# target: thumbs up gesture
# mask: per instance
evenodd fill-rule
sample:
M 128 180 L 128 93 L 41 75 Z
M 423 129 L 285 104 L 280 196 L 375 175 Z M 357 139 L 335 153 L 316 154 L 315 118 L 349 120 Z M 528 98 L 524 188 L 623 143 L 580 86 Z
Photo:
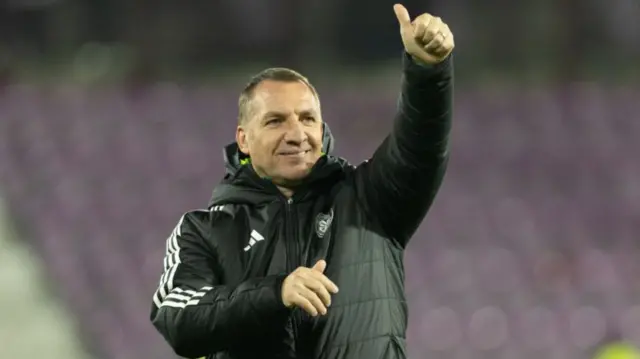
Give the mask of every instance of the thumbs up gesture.
M 406 52 L 411 55 L 416 59 L 427 64 L 436 64 L 446 59 L 455 47 L 453 35 L 447 24 L 443 22 L 440 18 L 427 13 L 418 16 L 412 21 L 406 8 L 399 3 L 394 6 L 394 11 L 399 23 L 401 36 Z

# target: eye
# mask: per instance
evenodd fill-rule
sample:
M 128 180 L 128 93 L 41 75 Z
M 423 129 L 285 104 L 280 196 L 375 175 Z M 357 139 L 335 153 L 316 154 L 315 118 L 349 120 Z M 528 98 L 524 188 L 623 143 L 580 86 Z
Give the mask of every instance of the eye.
M 275 126 L 282 122 L 282 119 L 280 118 L 274 117 L 269 119 L 265 122 L 265 126 Z
M 304 116 L 302 120 L 306 122 L 315 122 L 315 118 L 312 116 Z

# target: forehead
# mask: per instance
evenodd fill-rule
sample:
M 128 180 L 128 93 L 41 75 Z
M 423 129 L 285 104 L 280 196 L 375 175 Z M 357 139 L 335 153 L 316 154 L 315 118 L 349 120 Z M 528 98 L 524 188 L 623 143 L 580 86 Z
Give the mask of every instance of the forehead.
M 254 89 L 253 100 L 255 108 L 267 111 L 305 111 L 314 110 L 318 105 L 317 99 L 309 87 L 301 81 L 289 82 L 267 80 L 262 82 Z

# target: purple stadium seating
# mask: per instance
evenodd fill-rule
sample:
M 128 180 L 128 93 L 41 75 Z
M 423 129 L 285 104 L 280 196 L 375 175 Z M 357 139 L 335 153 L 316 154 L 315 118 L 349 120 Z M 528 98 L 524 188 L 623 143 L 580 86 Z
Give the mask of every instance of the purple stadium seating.
M 559 89 L 464 89 L 457 92 L 451 167 L 431 212 L 406 252 L 407 289 L 411 310 L 408 336 L 411 358 L 505 358 L 581 358 L 609 335 L 618 335 L 640 344 L 640 115 L 640 88 L 602 88 L 587 83 Z M 24 234 L 48 265 L 50 279 L 79 319 L 89 345 L 104 359 L 172 358 L 171 351 L 147 321 L 151 297 L 160 274 L 165 239 L 183 211 L 206 206 L 210 191 L 222 176 L 221 147 L 233 139 L 235 120 L 235 92 L 219 88 L 182 88 L 172 84 L 161 84 L 133 93 L 117 88 L 47 87 L 11 86 L 0 92 L 0 188 Z M 385 88 L 364 93 L 326 90 L 323 99 L 325 116 L 337 138 L 337 153 L 357 163 L 366 158 L 389 130 L 396 100 Z

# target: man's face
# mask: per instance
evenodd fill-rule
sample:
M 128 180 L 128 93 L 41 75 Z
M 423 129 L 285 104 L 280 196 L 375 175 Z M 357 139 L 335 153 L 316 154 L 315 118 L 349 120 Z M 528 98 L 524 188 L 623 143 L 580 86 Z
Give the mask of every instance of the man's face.
M 248 118 L 237 129 L 236 138 L 240 151 L 251 157 L 251 163 L 259 175 L 269 177 L 275 184 L 284 186 L 296 184 L 308 174 L 311 168 L 321 156 L 322 146 L 322 126 L 319 101 L 307 85 L 301 82 L 283 82 L 266 80 L 258 85 L 249 104 Z

